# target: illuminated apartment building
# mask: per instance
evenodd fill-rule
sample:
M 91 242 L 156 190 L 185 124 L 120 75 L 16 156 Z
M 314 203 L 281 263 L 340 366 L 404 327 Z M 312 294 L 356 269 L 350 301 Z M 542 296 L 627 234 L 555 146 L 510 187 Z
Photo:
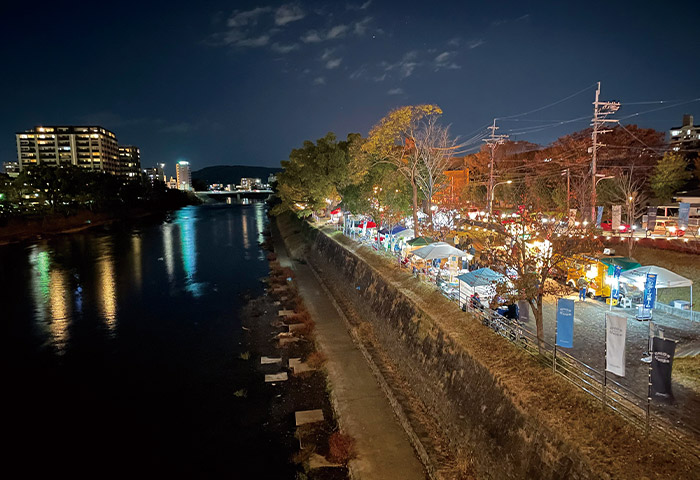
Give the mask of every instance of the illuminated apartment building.
M 190 169 L 189 162 L 185 161 L 179 161 L 176 165 L 177 188 L 181 190 L 191 190 L 191 173 Z
M 119 146 L 119 170 L 118 174 L 131 178 L 138 177 L 140 174 L 140 151 L 138 147 L 134 146 Z
M 72 165 L 95 171 L 102 171 L 117 175 L 120 171 L 119 160 L 119 150 L 115 133 L 98 126 L 38 126 L 33 129 L 22 132 L 16 133 L 16 140 L 18 160 L 20 170 L 37 165 L 50 165 L 55 166 Z

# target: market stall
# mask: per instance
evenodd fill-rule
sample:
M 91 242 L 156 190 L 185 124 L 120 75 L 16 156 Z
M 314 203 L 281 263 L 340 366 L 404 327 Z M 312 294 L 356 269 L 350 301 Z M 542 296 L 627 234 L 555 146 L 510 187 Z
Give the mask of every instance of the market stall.
M 456 276 L 459 282 L 459 305 L 468 304 L 472 295 L 477 293 L 483 306 L 488 306 L 496 293 L 495 285 L 508 279 L 502 274 L 496 272 L 486 267 Z
M 692 295 L 693 281 L 662 267 L 656 266 L 642 266 L 623 272 L 620 276 L 620 282 L 626 284 L 629 290 L 633 290 L 639 292 L 643 292 L 646 280 L 648 274 L 656 274 L 656 289 L 669 288 L 677 288 L 688 287 L 690 291 L 690 301 L 688 304 L 688 309 L 692 309 Z
M 465 257 L 466 253 L 444 242 L 436 242 L 417 249 L 412 252 L 413 255 L 427 262 L 432 268 L 436 269 L 434 273 L 437 278 L 441 277 L 445 279 L 449 279 L 449 283 L 456 283 L 456 277 L 462 265 L 462 258 Z M 440 260 L 447 260 L 444 263 Z

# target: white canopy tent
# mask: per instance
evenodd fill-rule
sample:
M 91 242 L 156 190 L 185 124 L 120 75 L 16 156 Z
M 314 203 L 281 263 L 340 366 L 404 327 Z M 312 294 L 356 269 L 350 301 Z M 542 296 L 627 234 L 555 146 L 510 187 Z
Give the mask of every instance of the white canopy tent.
M 402 238 L 406 238 L 410 240 L 411 239 L 415 237 L 415 235 L 413 229 L 407 228 L 393 235 L 393 237 L 397 239 Z
M 466 253 L 452 246 L 445 242 L 437 242 L 417 249 L 412 252 L 415 255 L 423 259 L 428 260 L 439 259 L 451 257 L 462 257 L 466 256 Z
M 644 290 L 644 286 L 647 274 L 656 274 L 656 289 L 668 288 L 690 287 L 690 302 L 692 311 L 692 301 L 693 281 L 662 267 L 656 266 L 642 266 L 621 273 L 620 277 L 620 281 L 633 284 L 641 290 Z

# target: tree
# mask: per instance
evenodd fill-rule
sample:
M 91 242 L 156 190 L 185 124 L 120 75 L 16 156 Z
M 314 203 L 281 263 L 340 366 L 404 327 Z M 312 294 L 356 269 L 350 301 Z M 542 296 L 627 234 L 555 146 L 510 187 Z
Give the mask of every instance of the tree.
M 626 210 L 627 222 L 632 226 L 635 222 L 641 211 L 643 206 L 647 204 L 649 199 L 648 190 L 648 175 L 641 169 L 632 164 L 627 168 L 618 168 L 614 169 L 614 179 L 609 182 L 604 182 L 606 186 L 602 189 L 603 193 L 602 197 L 614 204 L 623 204 Z M 632 236 L 634 231 L 630 227 L 628 243 L 628 256 L 632 256 L 634 242 Z
M 384 163 L 377 163 L 371 167 L 360 182 L 348 185 L 340 192 L 346 209 L 355 214 L 361 214 L 369 216 L 379 225 L 394 226 L 410 211 L 410 188 L 405 177 L 396 173 L 396 168 L 392 165 Z
M 423 120 L 443 113 L 437 105 L 421 105 L 400 107 L 390 112 L 377 123 L 370 131 L 368 140 L 363 146 L 363 150 L 368 156 L 371 163 L 388 163 L 394 165 L 399 173 L 407 179 L 411 187 L 412 193 L 413 225 L 415 234 L 419 235 L 418 212 L 418 190 L 423 166 L 421 156 L 409 153 L 415 150 L 415 138 Z
M 437 124 L 437 116 L 430 116 L 425 119 L 413 137 L 414 148 L 409 152 L 408 156 L 414 156 L 419 165 L 420 174 L 416 180 L 427 201 L 427 207 L 431 229 L 433 222 L 433 197 L 444 185 L 446 178 L 444 173 L 451 162 L 451 158 L 456 148 L 456 140 L 450 136 L 448 127 L 444 127 Z
M 657 163 L 650 180 L 651 188 L 658 200 L 663 203 L 670 202 L 674 193 L 685 184 L 686 181 L 691 178 L 692 174 L 687 170 L 688 162 L 682 155 L 674 152 L 667 152 Z
M 543 323 L 543 299 L 549 295 L 561 295 L 567 292 L 566 287 L 554 280 L 558 273 L 566 272 L 566 265 L 574 255 L 593 255 L 599 248 L 599 242 L 593 238 L 589 227 L 576 226 L 568 222 L 561 222 L 561 216 L 552 218 L 524 215 L 506 228 L 497 228 L 496 243 L 502 244 L 489 247 L 488 253 L 497 269 L 510 276 L 511 286 L 504 283 L 497 285 L 498 294 L 511 301 L 526 300 L 533 312 L 536 323 L 537 337 L 540 342 L 544 340 Z
M 330 133 L 315 142 L 305 141 L 302 148 L 292 150 L 288 161 L 281 162 L 284 169 L 278 176 L 277 194 L 281 202 L 273 208 L 272 213 L 276 215 L 287 210 L 295 212 L 301 217 L 310 215 L 322 208 L 337 204 L 340 200 L 339 191 L 353 181 L 351 174 L 349 153 L 355 143 L 362 141 L 360 134 L 349 134 L 346 141 L 337 142 L 334 133 Z

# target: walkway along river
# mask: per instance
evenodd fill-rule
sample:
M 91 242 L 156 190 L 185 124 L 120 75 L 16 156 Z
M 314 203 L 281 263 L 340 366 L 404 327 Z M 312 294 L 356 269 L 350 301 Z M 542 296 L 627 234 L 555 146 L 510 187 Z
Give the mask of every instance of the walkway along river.
M 3 350 L 8 361 L 4 362 L 4 435 L 11 445 L 5 456 L 24 475 L 62 472 L 99 478 L 121 474 L 190 477 L 289 478 L 294 472 L 288 461 L 294 440 L 264 428 L 273 391 L 263 388 L 253 365 L 238 358 L 246 349 L 240 315 L 245 292 L 255 295 L 262 292 L 261 278 L 269 271 L 264 253 L 259 246 L 267 220 L 262 202 L 245 205 L 211 205 L 182 208 L 163 219 L 147 219 L 135 224 L 117 224 L 48 240 L 0 246 L 0 288 Z M 249 398 L 237 398 L 235 390 L 246 389 Z

